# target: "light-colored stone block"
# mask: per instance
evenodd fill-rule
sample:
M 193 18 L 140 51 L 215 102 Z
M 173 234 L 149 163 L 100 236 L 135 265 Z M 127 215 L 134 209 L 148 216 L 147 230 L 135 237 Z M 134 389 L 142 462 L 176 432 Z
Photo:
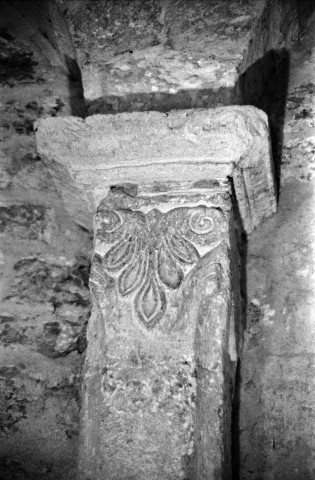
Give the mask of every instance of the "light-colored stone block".
M 276 211 L 274 179 L 267 116 L 257 108 L 235 106 L 209 109 L 173 111 L 167 114 L 157 112 L 125 113 L 114 115 L 96 115 L 83 120 L 75 117 L 42 119 L 38 121 L 36 129 L 38 150 L 51 172 L 62 194 L 67 209 L 77 222 L 91 229 L 91 220 L 101 199 L 105 197 L 112 186 L 126 183 L 139 184 L 168 182 L 173 180 L 191 183 L 191 187 L 215 179 L 233 179 L 239 209 L 244 228 L 249 233 L 265 217 Z

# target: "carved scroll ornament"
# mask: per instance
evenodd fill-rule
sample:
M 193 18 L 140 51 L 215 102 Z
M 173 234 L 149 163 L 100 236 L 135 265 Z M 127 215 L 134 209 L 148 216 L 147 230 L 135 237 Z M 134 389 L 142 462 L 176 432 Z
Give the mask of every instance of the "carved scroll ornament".
M 217 209 L 200 206 L 194 208 L 179 207 L 165 214 L 155 208 L 146 214 L 141 212 L 121 209 L 117 210 L 103 210 L 99 213 L 100 229 L 97 234 L 97 238 L 103 243 L 108 244 L 109 248 L 103 259 L 103 266 L 109 275 L 117 277 L 117 283 L 119 294 L 123 297 L 133 296 L 133 303 L 138 319 L 148 329 L 152 329 L 161 319 L 166 312 L 167 304 L 166 289 L 175 290 L 179 288 L 187 272 L 196 265 L 201 256 L 211 250 L 220 243 L 222 234 L 219 225 L 222 218 L 222 212 Z

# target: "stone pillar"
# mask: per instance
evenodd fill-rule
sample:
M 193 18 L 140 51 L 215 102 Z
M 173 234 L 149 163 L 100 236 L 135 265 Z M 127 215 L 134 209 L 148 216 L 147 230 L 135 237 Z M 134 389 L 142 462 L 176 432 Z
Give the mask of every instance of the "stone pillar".
M 228 470 L 230 458 L 230 405 L 236 356 L 234 324 L 238 301 L 237 272 L 230 197 L 217 188 L 209 189 L 182 190 L 165 186 L 162 194 L 155 194 L 153 185 L 144 192 L 113 191 L 100 203 L 95 220 L 95 248 L 90 282 L 94 301 L 94 314 L 89 327 L 89 349 L 85 372 L 86 379 L 82 415 L 81 478 L 101 478 L 104 473 L 107 479 L 150 479 L 221 478 L 223 469 Z
M 88 330 L 88 348 L 85 366 L 81 418 L 81 438 L 78 479 L 117 480 L 210 480 L 231 478 L 231 407 L 235 367 L 241 339 L 239 285 L 239 262 L 235 239 L 236 221 L 249 233 L 262 218 L 275 211 L 275 197 L 267 123 L 265 115 L 250 106 L 209 110 L 173 112 L 167 115 L 151 112 L 90 117 L 84 121 L 72 118 L 40 121 L 37 133 L 39 151 L 49 166 L 69 210 L 78 221 L 88 226 L 93 214 L 95 243 L 90 282 L 93 301 L 93 311 Z

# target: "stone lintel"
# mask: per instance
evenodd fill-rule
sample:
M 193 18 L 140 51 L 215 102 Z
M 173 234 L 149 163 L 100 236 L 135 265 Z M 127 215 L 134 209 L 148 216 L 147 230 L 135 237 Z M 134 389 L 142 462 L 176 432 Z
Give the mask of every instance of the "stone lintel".
M 65 206 L 78 223 L 90 229 L 92 218 L 101 199 L 105 197 L 112 186 L 123 184 L 165 183 L 174 181 L 190 183 L 192 187 L 206 181 L 233 179 L 239 210 L 245 231 L 249 234 L 261 220 L 276 211 L 275 188 L 267 117 L 263 112 L 253 107 L 234 106 L 211 109 L 173 111 L 169 113 L 145 112 L 123 113 L 115 115 L 96 115 L 83 120 L 75 117 L 42 119 L 38 121 L 36 128 L 38 150 L 49 168 L 64 198 Z
M 174 190 L 158 194 L 146 186 L 144 193 L 116 188 L 101 202 L 94 220 L 95 247 L 90 280 L 93 303 L 93 312 L 88 327 L 88 347 L 85 367 L 81 417 L 79 479 L 101 480 L 105 475 L 108 480 L 126 480 L 132 478 L 140 480 L 231 479 L 231 404 L 236 361 L 240 339 L 238 261 L 234 237 L 233 216 L 230 192 L 208 187 L 178 192 Z

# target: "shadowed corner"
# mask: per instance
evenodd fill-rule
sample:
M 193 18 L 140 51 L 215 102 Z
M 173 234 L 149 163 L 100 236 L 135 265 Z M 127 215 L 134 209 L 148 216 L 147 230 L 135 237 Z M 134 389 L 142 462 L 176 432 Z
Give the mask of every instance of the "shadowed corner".
M 69 102 L 72 115 L 84 118 L 86 117 L 86 110 L 81 70 L 76 60 L 65 53 L 64 58 L 65 62 L 68 72 L 67 74 L 69 91 Z
M 300 42 L 302 40 L 305 34 L 308 30 L 310 26 L 310 22 L 312 22 L 312 15 L 314 14 L 315 10 L 315 2 L 312 0 L 300 0 L 297 6 L 298 10 L 299 30 L 300 33 L 299 38 Z
M 264 111 L 268 116 L 270 131 L 275 172 L 275 177 L 278 195 L 279 198 L 280 187 L 281 161 L 283 142 L 283 132 L 285 117 L 285 113 L 289 79 L 290 61 L 290 56 L 289 51 L 285 48 L 278 50 L 270 50 L 260 59 L 251 65 L 240 77 L 239 82 L 243 103 L 247 105 L 252 105 Z
M 241 466 L 240 433 L 240 423 L 239 419 L 240 415 L 241 372 L 241 360 L 243 336 L 247 328 L 247 271 L 248 241 L 241 215 L 239 209 L 239 205 L 236 199 L 236 192 L 231 178 L 232 194 L 233 217 L 235 220 L 234 226 L 239 265 L 239 274 L 236 284 L 239 283 L 239 319 L 235 322 L 236 330 L 236 337 L 240 339 L 239 352 L 239 357 L 236 365 L 234 381 L 234 389 L 232 386 L 231 396 L 232 398 L 231 409 L 231 480 L 241 480 L 240 476 Z
M 235 378 L 234 394 L 232 402 L 231 423 L 231 454 L 232 476 L 232 480 L 241 480 L 240 477 L 241 462 L 240 461 L 241 454 L 240 449 L 240 441 L 239 412 L 240 400 L 241 378 L 241 360 L 239 359 L 237 363 Z

